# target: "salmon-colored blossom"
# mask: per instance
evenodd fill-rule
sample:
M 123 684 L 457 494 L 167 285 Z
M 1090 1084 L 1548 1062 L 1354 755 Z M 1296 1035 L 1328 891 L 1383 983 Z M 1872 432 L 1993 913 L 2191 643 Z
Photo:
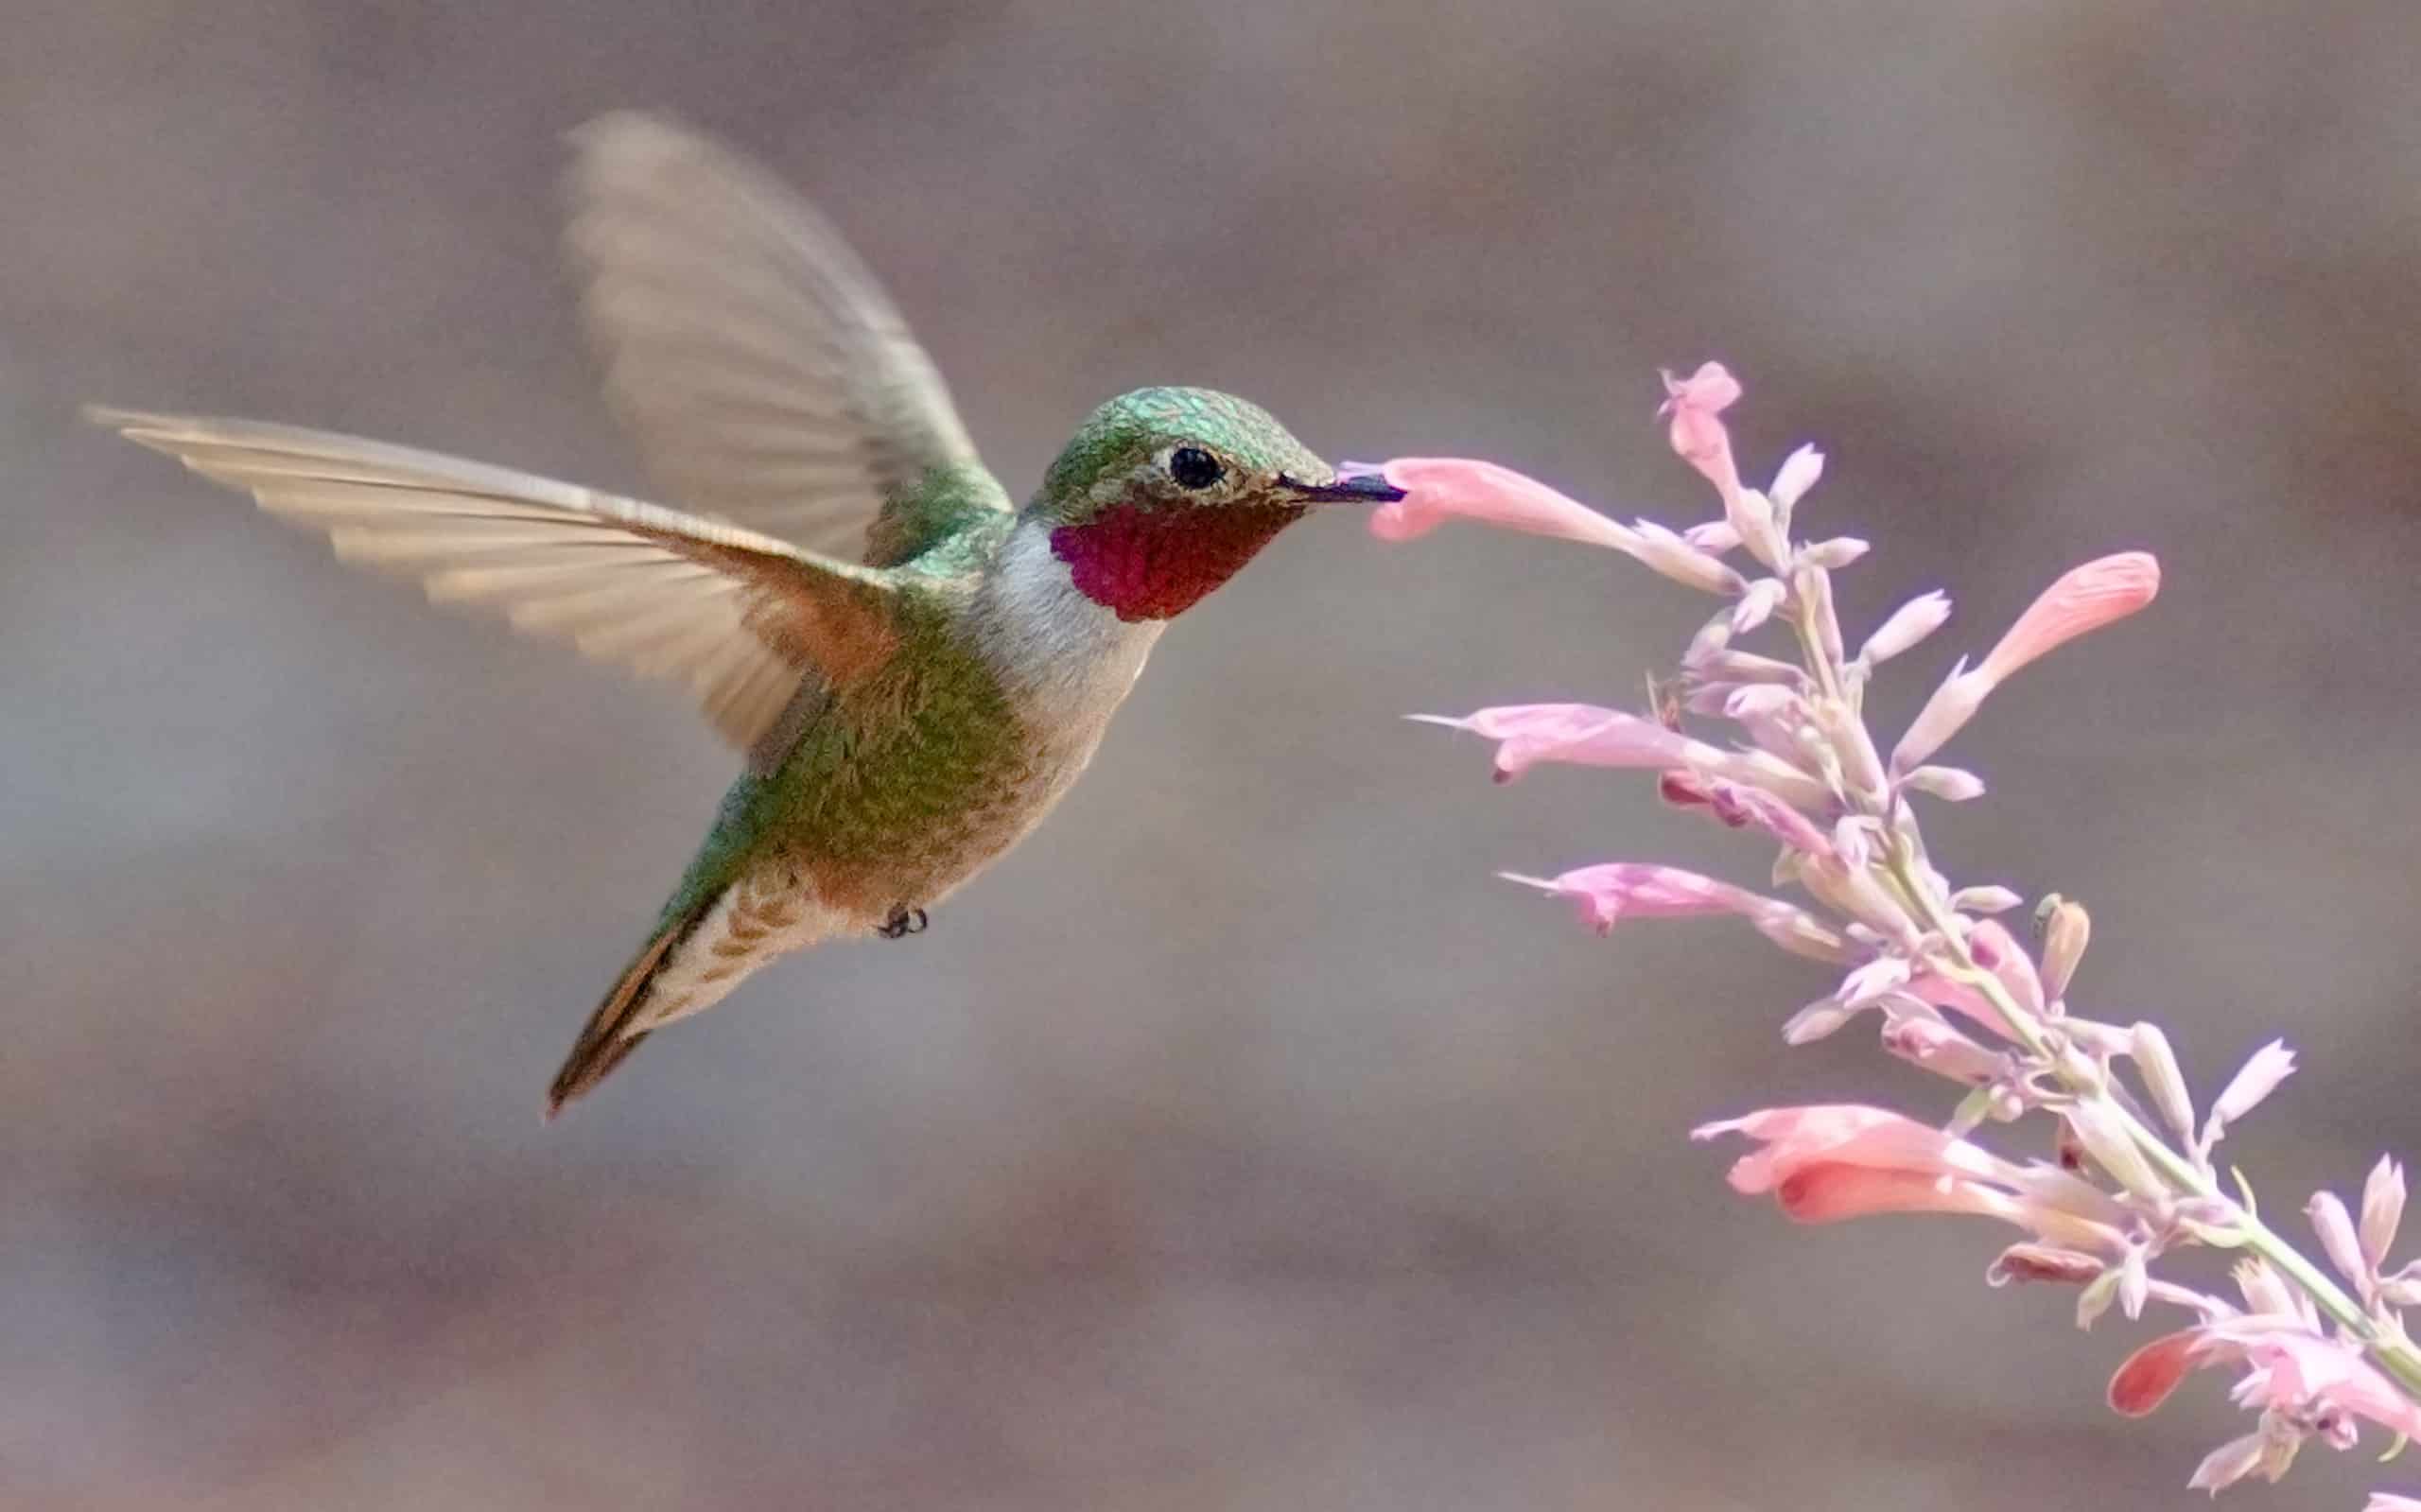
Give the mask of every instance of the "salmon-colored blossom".
M 1697 1140 L 1736 1131 L 1765 1144 L 1734 1163 L 1726 1179 L 1744 1194 L 1773 1193 L 1787 1216 L 1802 1222 L 1829 1222 L 1872 1214 L 1931 1211 L 1993 1217 L 2073 1247 L 2114 1251 L 2121 1245 L 2118 1207 L 2107 1196 L 2054 1169 L 2008 1162 L 1971 1142 L 1889 1111 L 1866 1106 L 1835 1104 L 1768 1109 L 1693 1129 Z
M 2264 1423 L 2288 1435 L 2285 1458 L 2306 1432 L 2319 1432 L 2340 1449 L 2352 1446 L 2359 1417 L 2408 1437 L 2421 1435 L 2421 1407 L 2365 1358 L 2360 1345 L 2261 1317 L 2227 1318 L 2165 1335 L 2135 1349 L 2113 1376 L 2106 1392 L 2110 1406 L 2123 1416 L 2143 1416 L 2159 1408 L 2194 1369 L 2241 1364 L 2248 1371 L 2232 1394 L 2239 1405 L 2265 1411 Z M 2262 1457 L 2228 1452 L 2227 1445 L 2208 1458 L 2196 1477 L 2200 1487 L 2217 1490 L 2269 1462 Z
M 1748 585 L 1740 574 L 1681 535 L 1645 520 L 1627 526 L 1586 506 L 1544 483 L 1494 462 L 1461 458 L 1400 458 L 1380 464 L 1374 469 L 1406 495 L 1379 507 L 1369 514 L 1369 530 L 1384 541 L 1403 542 L 1427 534 L 1451 518 L 1465 518 L 1507 529 L 1607 547 L 1626 553 L 1667 578 L 1705 592 L 1738 595 Z M 1357 463 L 1354 472 L 1373 470 Z
M 2115 554 L 2082 565 L 2060 578 L 2030 605 L 1977 668 L 1977 673 L 1995 685 L 2029 663 L 2068 641 L 2132 615 L 2152 602 L 2160 583 L 2159 563 L 2151 553 L 2138 551 Z
M 2161 580 L 2157 560 L 2146 552 L 2128 552 L 2099 559 L 2069 571 L 2042 594 L 1979 664 L 1969 669 L 1963 659 L 1929 699 L 1892 753 L 1892 772 L 1904 774 L 1930 756 L 1964 725 L 1994 689 L 2010 675 L 2060 645 L 2134 613 L 2153 600 Z
M 1466 518 L 1512 530 L 1621 549 L 1629 549 L 1631 532 L 1624 526 L 1540 481 L 1496 463 L 1459 458 L 1399 458 L 1378 465 L 1375 470 L 1406 496 L 1375 509 L 1368 516 L 1370 532 L 1386 541 L 1402 542 L 1426 534 L 1452 518 Z

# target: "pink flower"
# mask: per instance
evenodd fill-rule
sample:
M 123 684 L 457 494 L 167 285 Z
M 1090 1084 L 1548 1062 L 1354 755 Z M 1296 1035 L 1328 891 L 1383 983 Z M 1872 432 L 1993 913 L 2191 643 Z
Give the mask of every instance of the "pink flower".
M 1704 785 L 1702 800 L 1719 821 L 1733 828 L 1753 825 L 1794 851 L 1828 857 L 1832 851 L 1831 840 L 1799 809 L 1766 789 L 1718 779 Z
M 1995 685 L 2029 663 L 2068 641 L 2134 614 L 2152 601 L 2161 582 L 2158 562 L 2148 552 L 2118 553 L 2082 565 L 2059 579 L 2029 607 L 1976 670 Z
M 1370 532 L 1384 540 L 1399 543 L 1426 534 L 1449 518 L 1462 517 L 1504 528 L 1621 550 L 1667 578 L 1702 591 L 1733 595 L 1745 590 L 1745 580 L 1713 554 L 1665 528 L 1645 521 L 1628 527 L 1517 471 L 1485 461 L 1450 458 L 1402 458 L 1381 463 L 1377 470 L 1407 496 L 1379 507 L 1368 516 Z
M 1709 361 L 1685 379 L 1667 372 L 1662 374 L 1667 396 L 1658 414 L 1669 418 L 1669 440 L 1674 450 L 1715 485 L 1724 504 L 1730 537 L 1745 544 L 1751 554 L 1769 568 L 1782 569 L 1785 551 L 1775 503 L 1765 495 L 1742 486 L 1721 412 L 1741 396 L 1741 385 L 1718 363 Z M 1786 465 L 1776 485 L 1789 487 L 1793 501 L 1820 474 L 1821 457 L 1803 447 Z
M 1893 773 L 1905 773 L 1927 758 L 1962 727 L 1994 689 L 2011 674 L 2062 644 L 2136 612 L 2151 602 L 2159 588 L 2159 564 L 2150 553 L 2129 552 L 2103 558 L 2073 569 L 2046 590 L 2022 616 L 1982 662 L 1970 670 L 1962 659 L 1924 707 L 1892 754 Z
M 1538 761 L 1551 760 L 1600 767 L 1654 769 L 1684 767 L 1696 742 L 1647 718 L 1577 703 L 1486 707 L 1461 719 L 1429 715 L 1410 716 L 1415 721 L 1474 733 L 1500 742 L 1494 765 L 1497 781 L 1512 781 Z
M 1735 1162 L 1726 1179 L 1743 1194 L 1773 1193 L 1787 1217 L 1813 1224 L 1892 1212 L 1942 1212 L 1994 1217 L 2074 1247 L 2108 1250 L 2121 1245 L 2116 1204 L 2088 1186 L 2047 1168 L 2015 1166 L 1963 1139 L 1886 1110 L 1852 1104 L 1769 1108 L 1733 1120 L 1705 1124 L 1691 1132 L 1696 1140 L 1737 1131 L 1764 1145 Z
M 2125 1416 L 2141 1416 L 2159 1408 L 2192 1369 L 2240 1361 L 2253 1368 L 2235 1392 L 2240 1405 L 2269 1408 L 2295 1420 L 2312 1420 L 2330 1409 L 2362 1417 L 2407 1436 L 2421 1435 L 2421 1408 L 2364 1358 L 2358 1346 L 2266 1318 L 2224 1319 L 2166 1335 L 2135 1349 L 2114 1375 L 2107 1390 L 2111 1407 Z
M 2007 1052 L 1990 1051 L 1942 1019 L 1909 1016 L 1888 1021 L 1880 1038 L 1887 1052 L 1969 1086 L 1987 1086 L 2009 1075 L 2012 1062 Z
M 2115 1372 L 2106 1390 L 2107 1402 L 2115 1412 L 2126 1416 L 2145 1416 L 2157 1409 L 2193 1369 L 2204 1362 L 2196 1357 L 2201 1341 L 2201 1329 L 2189 1329 L 2167 1334 L 2136 1348 Z
M 1655 720 L 1587 704 L 1535 704 L 1489 707 L 1460 718 L 1414 714 L 1414 721 L 1478 734 L 1500 741 L 1495 765 L 1497 781 L 1511 781 L 1539 761 L 1556 761 L 1608 768 L 1688 770 L 1696 775 L 1693 791 L 1718 777 L 1769 790 L 1785 801 L 1814 807 L 1825 801 L 1825 791 L 1813 777 L 1764 753 L 1726 751 L 1679 734 Z
M 1489 461 L 1453 458 L 1400 458 L 1378 465 L 1388 482 L 1405 493 L 1407 497 L 1380 506 L 1369 516 L 1369 530 L 1384 540 L 1402 542 L 1424 535 L 1452 517 L 1463 517 L 1513 530 L 1626 550 L 1631 549 L 1631 533 L 1626 527 L 1535 479 Z
M 1576 901 L 1581 920 L 1602 934 L 1611 933 L 1615 924 L 1624 917 L 1672 917 L 1721 913 L 1735 913 L 1786 951 L 1835 964 L 1845 961 L 1848 949 L 1838 935 L 1801 909 L 1742 888 L 1679 868 L 1645 863 L 1614 862 L 1576 869 L 1547 879 L 1507 872 L 1502 878 Z
M 1707 361 L 1686 378 L 1677 378 L 1668 371 L 1662 375 L 1667 397 L 1657 412 L 1669 420 L 1669 438 L 1673 450 L 1713 482 L 1727 500 L 1740 492 L 1739 477 L 1720 413 L 1742 396 L 1741 384 L 1718 362 Z

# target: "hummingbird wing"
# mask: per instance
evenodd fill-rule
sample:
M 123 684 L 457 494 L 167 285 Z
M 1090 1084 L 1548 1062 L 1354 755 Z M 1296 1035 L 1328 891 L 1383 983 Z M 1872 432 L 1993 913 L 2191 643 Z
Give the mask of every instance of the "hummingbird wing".
M 817 212 L 759 165 L 677 124 L 647 114 L 618 112 L 575 130 L 566 248 L 584 283 L 583 314 L 604 366 L 606 390 L 665 494 L 685 506 L 822 550 L 892 566 L 987 513 L 1013 512 L 1011 501 L 983 466 L 937 372 L 867 268 Z
M 523 473 L 348 436 L 249 421 L 166 416 L 92 408 L 89 417 L 216 481 L 253 494 L 265 512 L 325 531 L 340 561 L 421 580 L 431 599 L 499 608 L 519 630 L 569 641 L 589 656 L 688 684 L 716 730 L 744 752 L 769 732 L 809 677 L 842 685 L 886 660 L 896 647 L 898 588 L 886 573 L 815 555 L 790 543 L 732 525 Z

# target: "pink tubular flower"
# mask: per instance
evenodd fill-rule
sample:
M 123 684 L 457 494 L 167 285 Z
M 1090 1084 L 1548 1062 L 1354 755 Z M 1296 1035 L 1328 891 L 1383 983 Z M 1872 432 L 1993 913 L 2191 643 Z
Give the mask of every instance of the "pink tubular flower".
M 1883 1213 L 1941 1212 L 1994 1217 L 2077 1248 L 2108 1250 L 2120 1243 L 2114 1203 L 2081 1183 L 2038 1168 L 2021 1168 L 1959 1138 L 1889 1111 L 1858 1105 L 1819 1105 L 1768 1109 L 1693 1129 L 1695 1140 L 1737 1131 L 1765 1145 L 1735 1162 L 1726 1178 L 1735 1190 L 1751 1195 L 1771 1192 L 1786 1215 L 1799 1222 L 1819 1223 Z
M 1421 536 L 1455 516 L 1513 530 L 1625 550 L 1631 549 L 1631 533 L 1627 528 L 1554 489 L 1511 469 L 1482 461 L 1452 458 L 1400 458 L 1380 464 L 1376 470 L 1408 496 L 1377 508 L 1369 516 L 1369 530 L 1382 539 L 1400 543 Z
M 2159 588 L 2160 571 L 2156 558 L 2139 550 L 2104 557 L 2072 569 L 2038 597 L 1976 669 L 1994 685 L 2060 645 L 2135 613 L 2151 602 Z
M 1400 543 L 1426 534 L 1450 518 L 1462 517 L 1512 530 L 1603 547 L 1624 552 L 1668 578 L 1705 592 L 1736 595 L 1746 587 L 1745 580 L 1712 553 L 1667 530 L 1646 522 L 1628 527 L 1519 472 L 1484 461 L 1452 458 L 1401 458 L 1360 471 L 1377 471 L 1407 496 L 1380 507 L 1369 515 L 1370 532 L 1384 540 Z
M 1721 777 L 1771 790 L 1783 800 L 1814 806 L 1824 801 L 1823 790 L 1813 778 L 1761 752 L 1727 752 L 1680 734 L 1646 717 L 1582 704 L 1492 706 L 1460 718 L 1428 715 L 1409 716 L 1416 721 L 1463 730 L 1500 741 L 1494 769 L 1498 782 L 1511 781 L 1539 761 L 1555 761 L 1590 766 L 1690 772 L 1698 787 Z
M 1551 760 L 1592 766 L 1642 769 L 1676 769 L 1684 765 L 1697 743 L 1651 720 L 1620 711 L 1578 704 L 1489 706 L 1459 719 L 1430 715 L 1410 716 L 1415 721 L 1474 733 L 1500 742 L 1494 767 L 1497 781 L 1511 781 L 1539 761 Z
M 1741 384 L 1718 362 L 1707 361 L 1686 378 L 1678 378 L 1668 372 L 1662 375 L 1667 396 L 1658 412 L 1669 419 L 1669 438 L 1673 450 L 1713 482 L 1728 501 L 1741 488 L 1726 428 L 1718 416 L 1741 397 Z
M 2126 552 L 2099 559 L 2069 571 L 2042 594 L 1981 662 L 1970 670 L 1962 661 L 1939 687 L 1911 724 L 1891 756 L 1892 773 L 1904 774 L 1924 761 L 1960 729 L 1995 687 L 2011 674 L 2062 644 L 2124 617 L 2148 605 L 2157 593 L 2160 575 L 2157 561 L 2147 552 Z
M 1800 810 L 1766 789 L 1718 779 L 1704 785 L 1704 802 L 1719 821 L 1734 828 L 1754 825 L 1794 851 L 1821 856 L 1831 855 L 1832 841 Z
M 1653 864 L 1614 862 L 1579 868 L 1547 879 L 1507 872 L 1502 878 L 1576 901 L 1582 921 L 1605 935 L 1624 917 L 1673 917 L 1720 913 L 1738 914 L 1782 949 L 1836 965 L 1847 960 L 1847 948 L 1841 937 L 1799 908 L 1736 886 L 1678 868 Z
M 1741 386 L 1720 363 L 1709 361 L 1684 379 L 1663 374 L 1667 397 L 1658 413 L 1670 419 L 1669 439 L 1674 451 L 1715 484 L 1723 503 L 1729 536 L 1745 544 L 1751 555 L 1770 568 L 1782 569 L 1786 555 L 1775 503 L 1766 495 L 1742 485 L 1721 412 L 1741 396 Z M 1795 456 L 1779 483 L 1790 486 L 1794 500 L 1820 470 L 1820 457 L 1811 453 L 1805 458 Z
M 2421 1434 L 2421 1408 L 2364 1358 L 2360 1346 L 2264 1318 L 2225 1319 L 2162 1336 L 2135 1349 L 2113 1376 L 2107 1393 L 2111 1407 L 2124 1416 L 2142 1416 L 2159 1408 L 2193 1369 L 2241 1362 L 2251 1369 L 2234 1393 L 2240 1405 L 2265 1408 L 2292 1422 L 2322 1421 L 2332 1412 L 2363 1418 L 2409 1437 Z M 2351 1442 L 2351 1423 L 2340 1447 Z

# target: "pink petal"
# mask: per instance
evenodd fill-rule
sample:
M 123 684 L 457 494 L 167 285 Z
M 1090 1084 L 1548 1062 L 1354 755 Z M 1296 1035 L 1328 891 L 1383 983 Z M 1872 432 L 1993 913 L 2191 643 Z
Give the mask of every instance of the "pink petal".
M 2064 643 L 2133 614 L 2149 604 L 2157 593 L 2161 574 L 2156 558 L 2146 552 L 2124 552 L 2078 566 L 2056 582 L 2025 612 L 1977 669 L 1994 686 L 2024 666 Z
M 1908 1017 L 1888 1022 L 1880 1039 L 1887 1052 L 1967 1086 L 1988 1086 L 2009 1073 L 2010 1064 L 2007 1054 L 1988 1050 L 1948 1023 L 1938 1018 Z
M 1459 719 L 1422 715 L 1414 720 L 1469 731 L 1500 741 L 1495 762 L 1497 781 L 1511 781 L 1538 762 L 1552 760 L 1596 767 L 1662 769 L 1684 766 L 1698 744 L 1650 719 L 1587 704 L 1559 704 L 1489 707 Z
M 2113 1375 L 2106 1393 L 2110 1407 L 2122 1416 L 2136 1417 L 2147 1416 L 2160 1407 L 2192 1370 L 2205 1362 L 2197 1353 L 2203 1337 L 2201 1329 L 2189 1329 L 2163 1336 L 2135 1349 Z
M 1716 779 L 1704 787 L 1704 800 L 1721 822 L 1735 828 L 1753 824 L 1793 850 L 1817 855 L 1831 855 L 1830 839 L 1800 810 L 1777 795 L 1762 788 Z
M 1546 485 L 1511 469 L 1483 461 L 1451 458 L 1400 458 L 1379 465 L 1388 482 L 1405 491 L 1407 497 L 1381 506 L 1368 516 L 1370 532 L 1384 540 L 1403 542 L 1427 533 L 1450 518 L 1462 517 L 1512 530 L 1630 551 L 1634 537 L 1627 528 Z
M 2031 1243 L 2022 1243 L 2007 1247 L 1987 1271 L 1987 1284 L 1997 1288 L 2014 1282 L 2046 1282 L 2081 1286 L 2098 1278 L 2106 1267 L 2099 1257 L 2082 1252 Z
M 1926 759 L 1963 726 L 2000 682 L 2029 663 L 2067 641 L 2131 615 L 2151 601 L 2160 583 L 2157 561 L 2148 553 L 2131 552 L 2099 559 L 2070 571 L 2041 595 L 1979 665 L 1969 670 L 1963 660 L 1931 696 L 1892 754 L 1891 771 L 1903 775 Z
M 1579 868 L 1547 879 L 1508 873 L 1499 874 L 1508 879 L 1576 901 L 1583 921 L 1604 933 L 1623 917 L 1672 917 L 1729 912 L 1753 916 L 1772 909 L 1799 911 L 1739 887 L 1681 869 L 1651 863 L 1613 862 Z
M 1708 361 L 1686 378 L 1677 378 L 1669 372 L 1662 374 L 1667 397 L 1658 413 L 1669 418 L 1669 440 L 1674 451 L 1713 481 L 1727 499 L 1741 489 L 1726 429 L 1718 416 L 1742 395 L 1741 386 L 1719 362 Z
M 1916 1173 L 1928 1179 L 1959 1173 L 1996 1180 L 2011 1173 L 2012 1169 L 1981 1148 L 1891 1111 L 1854 1104 L 1820 1104 L 1759 1110 L 1737 1119 L 1707 1123 L 1692 1130 L 1692 1139 L 1704 1140 L 1725 1133 L 1741 1133 L 1766 1146 L 1736 1160 L 1727 1179 L 1735 1190 L 1749 1195 L 1772 1190 L 1792 1173 L 1810 1163 L 1824 1162 Z
M 2269 1372 L 2263 1397 L 2272 1405 L 2291 1410 L 2315 1398 L 2407 1436 L 2421 1436 L 2421 1405 L 2409 1399 L 2350 1344 L 2302 1331 L 2241 1322 L 2210 1326 L 2207 1333 L 2240 1345 L 2246 1357 Z
M 1870 1168 L 1840 1162 L 1814 1162 L 1796 1169 L 1774 1188 L 1776 1199 L 1785 1215 L 1798 1222 L 1816 1224 L 1887 1213 L 1933 1212 L 1995 1217 L 2016 1222 L 2016 1204 L 2007 1196 L 1969 1180 L 1939 1177 L 1914 1172 Z

